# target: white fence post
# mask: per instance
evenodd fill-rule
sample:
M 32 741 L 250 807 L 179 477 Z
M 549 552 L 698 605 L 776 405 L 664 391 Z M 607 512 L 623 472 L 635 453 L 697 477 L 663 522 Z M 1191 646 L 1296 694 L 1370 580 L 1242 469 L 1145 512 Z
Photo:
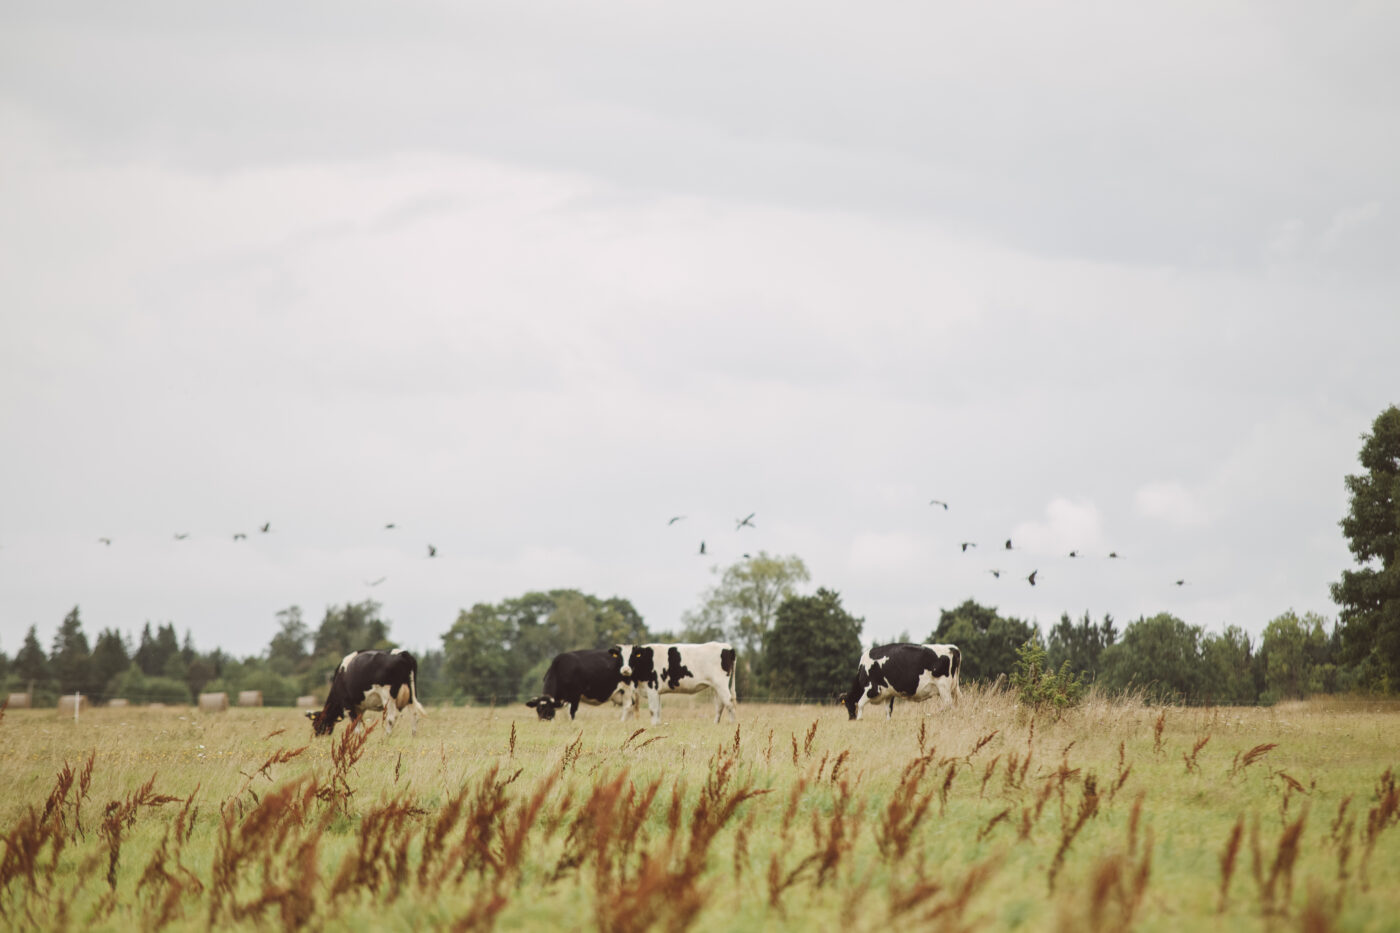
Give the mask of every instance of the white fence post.
M 79 720 L 79 712 L 81 696 L 79 692 L 75 691 L 74 698 L 74 721 L 76 725 Z

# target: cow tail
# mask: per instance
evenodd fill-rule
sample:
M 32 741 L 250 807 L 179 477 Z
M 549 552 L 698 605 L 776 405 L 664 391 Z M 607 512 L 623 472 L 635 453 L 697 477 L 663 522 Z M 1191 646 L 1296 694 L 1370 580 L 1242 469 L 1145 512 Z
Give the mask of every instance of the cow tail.
M 426 715 L 426 711 L 419 701 L 416 689 L 416 670 L 411 669 L 409 686 L 413 705 L 419 714 Z

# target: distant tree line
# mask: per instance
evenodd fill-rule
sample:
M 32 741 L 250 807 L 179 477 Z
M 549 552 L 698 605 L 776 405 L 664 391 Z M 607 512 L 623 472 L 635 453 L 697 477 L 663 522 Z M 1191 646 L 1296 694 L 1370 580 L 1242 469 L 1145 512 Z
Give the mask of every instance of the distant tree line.
M 1044 665 L 1110 692 L 1131 691 L 1153 701 L 1243 706 L 1341 692 L 1393 693 L 1400 685 L 1400 410 L 1393 406 L 1378 417 L 1359 455 L 1365 472 L 1346 478 L 1352 508 L 1340 524 L 1359 565 L 1331 587 L 1341 615 L 1330 628 L 1322 616 L 1288 611 L 1268 622 L 1257 639 L 1235 625 L 1213 633 L 1165 613 L 1130 621 L 1121 631 L 1111 615 L 1095 622 L 1087 611 L 1076 621 L 1066 613 L 1047 631 L 971 600 L 943 612 L 924 642 L 957 644 L 962 651 L 964 680 L 990 682 L 1011 674 L 1027 646 L 1044 652 Z M 811 577 L 801 558 L 760 552 L 723 569 L 696 609 L 683 615 L 678 631 L 652 631 L 628 599 L 557 589 L 463 609 L 441 638 L 441 647 L 417 653 L 419 694 L 428 702 L 512 704 L 537 693 L 549 661 L 559 652 L 627 643 L 726 640 L 738 649 L 737 689 L 741 700 L 821 701 L 847 686 L 862 649 L 863 620 L 846 611 L 837 592 L 821 587 L 808 596 L 798 591 Z M 135 638 L 105 627 L 90 645 L 76 607 L 63 619 L 46 653 L 33 625 L 13 658 L 0 651 L 0 681 L 11 691 L 33 690 L 36 705 L 52 704 L 59 694 L 81 692 L 100 702 L 120 696 L 139 702 L 188 703 L 203 691 L 261 690 L 267 705 L 289 705 L 301 694 L 322 697 L 341 657 L 354 650 L 396 647 L 378 603 L 366 601 L 329 607 L 313 631 L 296 605 L 277 613 L 278 628 L 263 653 L 240 659 L 219 650 L 197 651 L 187 630 L 182 640 L 171 623 L 145 627 Z

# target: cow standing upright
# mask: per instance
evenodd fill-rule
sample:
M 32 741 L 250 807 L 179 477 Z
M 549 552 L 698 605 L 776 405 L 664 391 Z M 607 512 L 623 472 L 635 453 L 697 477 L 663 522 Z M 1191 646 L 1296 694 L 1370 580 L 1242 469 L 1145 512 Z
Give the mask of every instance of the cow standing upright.
M 416 659 L 404 649 L 353 651 L 344 658 L 334 674 L 326 702 L 322 710 L 307 713 L 316 736 L 329 735 L 338 721 L 348 714 L 357 720 L 368 710 L 382 710 L 386 734 L 391 734 L 400 710 L 410 710 L 413 714 L 412 733 L 416 735 L 418 715 L 426 714 L 416 695 Z
M 611 649 L 586 649 L 558 654 L 552 661 L 544 677 L 541 695 L 526 701 L 526 705 L 535 709 L 540 720 L 553 720 L 556 711 L 567 704 L 571 721 L 575 717 L 580 703 L 599 705 L 610 701 L 622 706 L 621 720 L 625 720 L 635 706 L 635 688 L 630 680 L 621 676 L 622 654 L 618 646 Z
M 960 650 L 954 645 L 900 643 L 874 647 L 862 654 L 854 682 L 849 690 L 838 697 L 845 705 L 852 720 L 861 719 L 865 703 L 888 700 L 887 718 L 891 718 L 895 700 L 899 698 L 918 702 L 931 698 L 936 692 L 942 696 L 945 709 L 959 696 Z
M 707 687 L 714 692 L 716 723 L 720 722 L 724 711 L 728 711 L 732 721 L 737 721 L 734 685 L 736 652 L 730 644 L 718 642 L 702 644 L 668 644 L 620 645 L 615 647 L 624 660 L 621 673 L 640 688 L 646 686 L 653 725 L 661 723 L 659 694 L 666 693 L 694 694 Z

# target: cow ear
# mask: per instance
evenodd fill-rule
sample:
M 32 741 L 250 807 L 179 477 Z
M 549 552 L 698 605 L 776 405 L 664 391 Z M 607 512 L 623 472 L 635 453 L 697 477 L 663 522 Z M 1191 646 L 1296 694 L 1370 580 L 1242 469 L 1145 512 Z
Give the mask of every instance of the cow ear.
M 319 711 L 309 711 L 304 714 L 310 720 L 315 721 L 319 714 Z
M 527 707 L 534 708 L 539 705 L 539 698 L 532 698 L 524 703 Z

